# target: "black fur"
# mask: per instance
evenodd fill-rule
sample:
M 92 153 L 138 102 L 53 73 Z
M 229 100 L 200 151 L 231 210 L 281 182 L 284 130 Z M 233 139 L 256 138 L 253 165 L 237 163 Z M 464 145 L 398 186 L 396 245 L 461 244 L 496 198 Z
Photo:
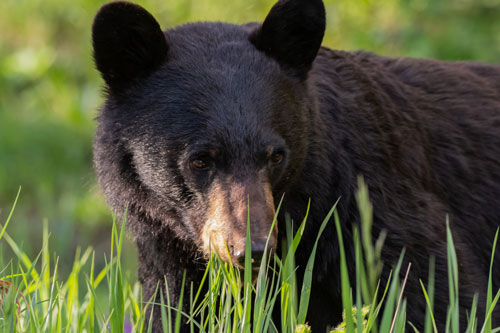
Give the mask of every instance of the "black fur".
M 232 181 L 255 179 L 255 174 L 265 175 L 271 184 L 275 201 L 286 193 L 282 213 L 288 213 L 297 222 L 303 218 L 308 199 L 312 198 L 311 214 L 296 259 L 301 277 L 322 219 L 340 196 L 339 211 L 351 273 L 354 265 L 351 231 L 359 217 L 355 197 L 358 175 L 364 175 L 374 206 L 374 238 L 384 229 L 387 233 L 383 254 L 385 265 L 383 281 L 403 248 L 412 267 L 405 291 L 408 318 L 417 328 L 422 328 L 426 305 L 418 280 L 427 281 L 429 257 L 436 257 L 435 314 L 439 328 L 443 328 L 448 296 L 445 220 L 449 214 L 459 262 L 461 328 L 465 327 L 465 309 L 471 306 L 474 293 L 479 291 L 479 318 L 484 318 L 485 293 L 493 238 L 500 223 L 500 67 L 485 64 L 382 57 L 365 52 L 349 53 L 319 47 L 324 31 L 324 9 L 321 1 L 280 0 L 261 26 L 254 24 L 240 26 L 221 23 L 194 23 L 167 30 L 160 39 L 156 21 L 139 6 L 121 2 L 107 5 L 98 14 L 94 24 L 93 37 L 96 63 L 110 89 L 99 116 L 94 151 L 95 169 L 109 204 L 121 215 L 128 206 L 128 225 L 135 238 L 139 253 L 139 276 L 147 298 L 167 278 L 173 303 L 177 301 L 183 270 L 187 271 L 187 282 L 199 283 L 204 267 L 200 236 L 207 210 L 207 190 L 215 180 L 231 186 Z M 330 223 L 320 241 L 317 253 L 308 319 L 316 333 L 341 320 L 341 306 L 338 245 L 334 224 Z M 188 165 L 193 158 L 206 155 L 208 151 L 215 152 L 207 173 L 194 172 Z M 279 166 L 269 166 L 264 153 L 269 148 L 282 150 L 286 157 Z M 493 284 L 495 292 L 500 286 L 500 250 L 495 257 Z M 155 321 L 156 331 L 161 328 L 159 314 Z M 499 311 L 492 315 L 498 324 Z M 284 231 L 282 215 L 279 230 Z

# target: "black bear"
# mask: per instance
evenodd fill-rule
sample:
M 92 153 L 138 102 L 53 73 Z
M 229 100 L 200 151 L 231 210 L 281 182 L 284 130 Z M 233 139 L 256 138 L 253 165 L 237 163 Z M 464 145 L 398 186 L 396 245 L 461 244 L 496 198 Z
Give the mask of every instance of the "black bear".
M 128 208 L 128 227 L 134 235 L 139 254 L 139 277 L 147 299 L 166 275 L 173 303 L 178 297 L 184 270 L 189 282 L 198 283 L 204 270 L 204 258 L 215 249 L 227 260 L 225 245 L 230 249 L 231 259 L 237 264 L 244 255 L 247 213 L 250 217 L 253 257 L 262 255 L 264 241 L 269 233 L 277 201 L 285 194 L 277 231 L 272 234 L 270 246 L 275 249 L 283 231 L 284 213 L 300 222 L 311 197 L 312 203 L 306 229 L 295 259 L 301 276 L 323 217 L 340 196 L 339 215 L 345 237 L 351 236 L 353 223 L 360 220 L 355 197 L 358 176 L 362 174 L 370 190 L 374 211 L 374 235 L 387 231 L 383 259 L 389 269 L 404 248 L 412 267 L 405 291 L 408 319 L 421 329 L 426 306 L 418 280 L 427 280 L 429 257 L 436 257 L 436 277 L 435 314 L 439 327 L 443 327 L 448 299 L 446 255 L 446 215 L 450 217 L 459 263 L 461 319 L 465 320 L 465 309 L 471 306 L 474 292 L 486 290 L 493 237 L 500 224 L 500 67 L 486 64 L 383 57 L 364 52 L 343 52 L 321 47 L 325 26 L 325 9 L 321 0 L 278 0 L 262 24 L 193 23 L 162 31 L 154 17 L 139 5 L 115 1 L 102 7 L 95 18 L 92 33 L 95 63 L 106 84 L 107 98 L 100 111 L 94 149 L 95 168 L 109 205 L 120 215 Z M 342 309 L 339 282 L 339 253 L 334 223 L 330 223 L 320 239 L 314 271 L 308 321 L 317 333 L 341 320 Z M 500 251 L 495 258 L 493 285 L 495 292 L 500 286 Z M 347 240 L 347 258 L 353 266 L 353 251 Z M 479 299 L 479 312 L 484 314 L 484 292 Z M 160 318 L 156 315 L 155 328 L 160 330 Z

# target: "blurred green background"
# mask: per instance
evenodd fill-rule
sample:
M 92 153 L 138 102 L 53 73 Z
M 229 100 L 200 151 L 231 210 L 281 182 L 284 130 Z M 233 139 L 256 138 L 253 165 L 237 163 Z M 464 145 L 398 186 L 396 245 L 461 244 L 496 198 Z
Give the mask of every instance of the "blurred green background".
M 23 186 L 20 201 L 7 232 L 33 256 L 41 249 L 41 231 L 44 219 L 48 220 L 51 237 L 51 250 L 60 256 L 61 270 L 67 271 L 72 262 L 76 247 L 96 247 L 96 259 L 103 263 L 104 253 L 108 251 L 112 218 L 98 189 L 92 167 L 92 144 L 97 110 L 103 99 L 101 92 L 102 82 L 94 68 L 91 53 L 90 30 L 94 14 L 105 1 L 94 0 L 0 0 L 0 222 L 4 222 L 19 186 Z M 427 57 L 450 60 L 475 60 L 500 64 L 500 0 L 327 0 L 328 25 L 324 44 L 332 48 L 352 50 L 363 49 L 393 56 Z M 239 23 L 262 20 L 274 1 L 270 0 L 145 0 L 138 2 L 152 12 L 164 28 L 195 20 L 218 20 Z M 135 253 L 132 245 L 126 247 L 125 259 L 129 267 L 134 267 Z M 5 250 L 4 255 L 8 261 L 9 251 Z

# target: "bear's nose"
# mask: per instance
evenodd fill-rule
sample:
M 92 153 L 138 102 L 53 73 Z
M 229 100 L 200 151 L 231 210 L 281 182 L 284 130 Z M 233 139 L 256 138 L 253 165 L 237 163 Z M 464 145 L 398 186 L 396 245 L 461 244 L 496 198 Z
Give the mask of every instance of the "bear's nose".
M 251 246 L 252 248 L 252 257 L 251 257 L 253 265 L 259 265 L 263 257 L 266 243 L 266 240 L 257 240 L 259 241 L 252 242 Z M 243 246 L 242 248 L 234 249 L 233 258 L 240 266 L 244 267 L 245 263 L 245 249 Z

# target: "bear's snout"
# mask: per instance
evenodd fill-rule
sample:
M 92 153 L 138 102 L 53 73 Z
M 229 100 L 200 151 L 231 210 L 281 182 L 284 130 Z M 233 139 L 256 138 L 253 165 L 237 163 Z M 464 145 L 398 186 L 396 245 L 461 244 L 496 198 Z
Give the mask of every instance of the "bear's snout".
M 236 181 L 230 180 L 217 181 L 212 185 L 208 198 L 208 209 L 207 218 L 201 233 L 201 239 L 203 250 L 208 256 L 213 251 L 217 252 L 224 261 L 231 261 L 237 266 L 243 267 L 245 258 L 247 223 L 249 223 L 252 252 L 252 262 L 256 264 L 260 263 L 267 242 L 270 252 L 277 246 L 277 228 L 271 229 L 275 213 L 275 209 L 270 184 L 259 180 Z

